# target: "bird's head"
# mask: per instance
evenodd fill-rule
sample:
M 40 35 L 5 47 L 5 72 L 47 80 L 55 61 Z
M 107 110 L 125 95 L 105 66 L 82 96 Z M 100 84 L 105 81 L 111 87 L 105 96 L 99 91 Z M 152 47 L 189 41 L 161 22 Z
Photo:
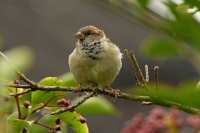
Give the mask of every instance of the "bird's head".
M 105 40 L 106 36 L 104 32 L 98 28 L 94 26 L 87 26 L 82 28 L 75 34 L 76 42 L 77 51 L 81 54 L 85 56 L 90 57 L 92 59 L 96 59 L 102 56 L 104 52 L 103 53 L 105 46 Z
M 103 32 L 104 31 L 94 26 L 86 26 L 82 28 L 75 34 L 75 37 L 76 41 L 82 44 L 86 43 L 84 42 L 88 43 L 92 42 L 99 41 L 103 38 L 105 38 L 105 33 Z

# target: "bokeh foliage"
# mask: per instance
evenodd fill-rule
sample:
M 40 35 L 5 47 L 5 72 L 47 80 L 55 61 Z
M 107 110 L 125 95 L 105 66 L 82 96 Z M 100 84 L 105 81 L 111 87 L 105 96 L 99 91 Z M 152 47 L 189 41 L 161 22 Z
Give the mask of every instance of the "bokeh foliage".
M 148 57 L 155 59 L 167 59 L 178 56 L 183 57 L 193 64 L 199 74 L 200 72 L 200 11 L 199 13 L 200 6 L 200 2 L 195 0 L 103 0 L 103 3 L 113 11 L 119 14 L 119 15 L 126 16 L 125 18 L 131 22 L 136 19 L 145 26 L 150 28 L 155 31 L 142 42 L 141 47 L 142 52 Z M 154 102 L 158 104 L 165 100 L 188 107 L 193 107 L 200 110 L 199 101 L 199 89 L 195 80 L 194 82 L 190 83 L 183 83 L 179 86 L 168 86 L 160 84 L 159 87 L 152 86 L 151 84 L 147 84 L 148 87 L 144 89 L 140 87 L 133 91 L 133 94 L 148 96 L 152 98 Z
M 199 40 L 200 32 L 200 27 L 199 2 L 195 0 L 136 0 L 103 0 L 103 2 L 111 7 L 115 11 L 119 12 L 125 16 L 128 16 L 129 20 L 137 19 L 138 21 L 142 23 L 146 26 L 156 31 L 154 36 L 148 37 L 146 39 L 143 43 L 142 47 L 141 47 L 145 54 L 151 57 L 158 57 L 158 58 L 162 57 L 168 58 L 173 56 L 180 55 L 184 57 L 190 61 L 196 68 L 199 73 L 200 67 L 200 57 L 199 53 L 200 49 L 200 38 Z
M 16 69 L 26 73 L 33 60 L 33 55 L 30 49 L 26 47 L 20 47 L 4 52 L 9 61 L 4 61 L 6 60 L 0 57 L 0 114 L 1 118 L 0 123 L 0 128 L 2 133 L 21 132 L 25 128 L 30 133 L 35 133 L 33 132 L 41 133 L 48 132 L 48 129 L 37 125 L 33 122 L 37 119 L 41 122 L 50 126 L 55 126 L 56 119 L 61 119 L 62 123 L 61 128 L 63 132 L 67 132 L 67 127 L 71 128 L 78 133 L 89 133 L 87 122 L 80 121 L 84 117 L 81 115 L 115 115 L 119 113 L 112 104 L 103 97 L 96 97 L 90 99 L 76 109 L 78 110 L 71 112 L 66 112 L 60 115 L 53 116 L 48 114 L 61 108 L 56 106 L 59 99 L 73 97 L 68 93 L 35 91 L 20 97 L 20 106 L 24 119 L 19 119 L 18 117 L 14 98 L 9 96 L 10 94 L 22 91 L 20 88 L 16 89 L 6 87 L 5 84 L 12 83 L 17 78 Z M 132 19 L 137 19 L 146 26 L 147 26 L 157 31 L 162 34 L 156 34 L 152 37 L 147 37 L 141 48 L 145 54 L 150 57 L 162 58 L 166 58 L 178 56 L 182 56 L 189 60 L 194 65 L 198 72 L 200 72 L 200 32 L 199 15 L 200 3 L 196 0 L 186 0 L 178 3 L 173 0 L 115 0 L 101 0 L 115 11 L 122 13 Z M 157 88 L 150 84 L 147 90 L 143 88 L 139 88 L 134 91 L 134 95 L 141 95 L 150 96 L 157 103 L 163 100 L 175 102 L 184 106 L 194 107 L 195 108 L 200 109 L 199 98 L 200 90 L 196 84 L 197 83 L 184 83 L 178 87 L 161 85 Z M 68 87 L 77 86 L 72 74 L 68 73 L 55 77 L 45 77 L 37 83 L 41 85 L 56 86 L 63 86 Z M 38 118 L 39 114 L 33 111 L 38 107 L 47 102 L 48 103 L 41 118 Z M 153 3 L 160 3 L 166 8 L 165 12 L 159 12 L 152 8 Z M 28 100 L 31 104 L 31 108 L 25 108 L 23 103 Z M 73 103 L 78 101 L 83 97 L 77 97 L 72 100 Z
M 22 118 L 18 119 L 18 113 L 16 109 L 16 104 L 14 98 L 8 95 L 18 93 L 23 91 L 23 89 L 17 88 L 18 89 L 6 87 L 6 85 L 14 82 L 18 75 L 15 73 L 18 71 L 24 72 L 29 69 L 33 60 L 33 53 L 29 48 L 25 47 L 18 47 L 4 52 L 6 56 L 0 58 L 0 67 L 1 65 L 0 74 L 1 83 L 0 92 L 0 102 L 1 104 L 0 115 L 2 118 L 0 121 L 0 125 L 2 130 L 0 132 L 5 133 L 5 132 L 12 133 L 21 132 L 25 129 L 29 133 L 41 133 L 48 132 L 48 129 L 39 125 L 34 122 L 38 121 L 50 127 L 55 125 L 56 120 L 59 119 L 62 121 L 61 128 L 62 132 L 67 133 L 67 127 L 71 127 L 75 132 L 80 133 L 85 133 L 89 132 L 89 130 L 86 122 L 82 122 L 81 119 L 84 118 L 81 114 L 90 115 L 115 115 L 117 111 L 113 105 L 109 101 L 102 97 L 93 98 L 89 100 L 80 106 L 77 110 L 78 111 L 68 112 L 56 116 L 48 115 L 51 113 L 61 108 L 56 104 L 59 99 L 71 97 L 70 94 L 62 92 L 51 92 L 35 91 L 24 95 L 19 97 L 20 103 L 20 107 Z M 77 86 L 73 76 L 71 73 L 67 73 L 57 77 L 46 77 L 42 79 L 38 82 L 39 85 L 69 87 L 73 87 Z M 35 110 L 40 107 L 48 101 L 48 105 L 40 110 L 36 111 Z M 29 108 L 24 107 L 24 102 L 30 102 Z M 82 98 L 80 96 L 75 99 L 71 102 L 77 102 Z M 4 122 L 7 121 L 7 123 Z

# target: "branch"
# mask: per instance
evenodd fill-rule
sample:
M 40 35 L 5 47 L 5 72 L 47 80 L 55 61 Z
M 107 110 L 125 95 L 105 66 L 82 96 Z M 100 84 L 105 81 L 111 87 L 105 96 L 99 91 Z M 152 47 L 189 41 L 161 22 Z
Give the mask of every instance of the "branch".
M 85 97 L 75 104 L 67 108 L 59 110 L 55 112 L 51 113 L 51 115 L 55 115 L 63 113 L 69 111 L 74 111 L 78 106 L 82 104 L 87 100 L 97 94 L 94 92 L 93 92 L 89 94 L 85 96 Z
M 20 105 L 19 96 L 17 95 L 14 96 L 16 103 L 18 115 L 18 119 L 21 119 L 21 114 Z M 16 91 L 17 93 L 17 89 L 16 87 Z
M 156 88 L 158 88 L 159 82 L 159 66 L 154 66 L 153 70 L 154 70 L 155 81 L 156 83 Z
M 28 93 L 32 91 L 33 90 L 29 89 L 22 92 L 13 94 L 10 94 L 10 96 L 16 96 L 14 97 L 19 96 L 20 96 Z
M 31 80 L 22 73 L 19 71 L 17 71 L 17 73 L 21 80 L 22 80 L 26 83 L 32 86 L 36 86 L 37 84 L 35 82 Z
M 36 90 L 45 91 L 56 91 L 71 92 L 75 93 L 80 92 L 87 92 L 91 93 L 92 92 L 96 94 L 101 95 L 109 96 L 115 98 L 127 100 L 131 101 L 142 102 L 146 102 L 162 106 L 167 107 L 171 107 L 175 106 L 179 109 L 186 112 L 196 114 L 200 114 L 200 110 L 196 108 L 185 106 L 175 102 L 166 100 L 155 101 L 154 98 L 150 97 L 151 96 L 146 96 L 134 95 L 123 92 L 119 90 L 118 91 L 116 94 L 116 89 L 106 88 L 92 87 L 91 89 L 90 87 L 82 88 L 69 87 L 51 86 L 44 86 L 40 85 L 34 86 L 28 85 L 30 86 L 18 85 L 10 85 L 10 86 L 22 88 L 26 90 L 27 89 L 31 89 L 31 91 L 38 91 Z M 90 97 L 92 97 L 91 95 Z M 84 102 L 83 100 L 82 102 Z
M 31 80 L 18 70 L 12 63 L 9 59 L 4 53 L 0 51 L 0 55 L 9 65 L 10 63 L 10 66 L 16 73 L 20 78 L 22 80 L 26 83 L 30 85 L 34 86 L 37 84 Z
M 130 51 L 126 49 L 124 50 L 126 55 L 127 56 L 130 63 L 131 67 L 133 70 L 137 81 L 138 85 L 142 86 L 146 86 L 146 81 L 143 74 L 141 70 L 138 62 L 133 52 Z
M 80 92 L 87 92 L 91 93 L 91 94 L 87 96 L 82 100 L 76 104 L 67 109 L 58 111 L 58 112 L 55 113 L 61 113 L 77 107 L 88 99 L 96 94 L 99 95 L 104 95 L 109 96 L 115 98 L 122 99 L 144 103 L 150 103 L 162 106 L 169 107 L 175 106 L 179 109 L 189 113 L 200 114 L 200 110 L 196 108 L 191 107 L 182 105 L 178 103 L 171 101 L 169 101 L 164 99 L 160 99 L 159 101 L 154 100 L 154 98 L 149 96 L 143 96 L 135 95 L 123 92 L 119 90 L 118 89 L 116 94 L 116 89 L 108 88 L 91 87 L 81 88 L 81 87 L 77 89 L 77 88 L 72 87 L 54 86 L 46 86 L 40 85 L 26 77 L 26 76 L 17 70 L 13 67 L 17 74 L 19 75 L 20 79 L 26 83 L 26 85 L 18 83 L 16 84 L 7 85 L 8 87 L 17 88 L 21 88 L 25 90 L 24 92 L 14 94 L 13 96 L 17 97 L 24 94 L 34 91 L 39 91 L 37 90 L 44 91 L 56 91 L 71 92 L 75 93 Z M 141 85 L 143 87 L 148 88 L 146 84 L 146 82 L 142 72 L 136 59 L 135 55 L 127 50 L 125 51 L 128 57 L 132 67 L 135 72 L 135 75 L 137 75 L 137 79 L 143 84 L 138 84 Z M 0 55 L 3 56 L 9 63 L 9 61 L 6 56 L 2 53 L 0 51 Z
M 34 122 L 34 124 L 38 125 L 44 128 L 46 128 L 50 130 L 54 130 L 55 129 L 51 127 L 42 123 L 38 122 Z

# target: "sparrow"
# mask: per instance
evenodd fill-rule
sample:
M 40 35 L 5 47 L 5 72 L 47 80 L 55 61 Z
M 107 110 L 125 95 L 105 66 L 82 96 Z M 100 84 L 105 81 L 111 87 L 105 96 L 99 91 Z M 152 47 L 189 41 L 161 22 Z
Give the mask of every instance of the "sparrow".
M 101 87 L 110 87 L 110 86 L 115 79 L 119 73 L 122 67 L 122 54 L 119 49 L 117 45 L 116 45 L 108 38 L 107 37 L 103 30 L 100 29 L 94 26 L 86 26 L 82 28 L 75 34 L 75 47 L 73 51 L 69 56 L 68 61 L 70 70 L 73 74 L 75 78 L 75 80 L 81 85 L 79 86 L 84 86 L 93 85 Z

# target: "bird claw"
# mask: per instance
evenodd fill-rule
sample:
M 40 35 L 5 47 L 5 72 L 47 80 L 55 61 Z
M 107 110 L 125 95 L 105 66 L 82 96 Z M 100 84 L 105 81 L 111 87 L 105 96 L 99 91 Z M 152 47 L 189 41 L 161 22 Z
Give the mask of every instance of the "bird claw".
M 120 90 L 118 89 L 114 89 L 110 86 L 105 87 L 108 89 L 106 90 L 110 90 L 115 98 L 117 98 L 119 96 L 120 92 Z
M 115 98 L 117 98 L 119 96 L 120 92 L 120 90 L 116 89 L 112 89 L 112 92 Z

